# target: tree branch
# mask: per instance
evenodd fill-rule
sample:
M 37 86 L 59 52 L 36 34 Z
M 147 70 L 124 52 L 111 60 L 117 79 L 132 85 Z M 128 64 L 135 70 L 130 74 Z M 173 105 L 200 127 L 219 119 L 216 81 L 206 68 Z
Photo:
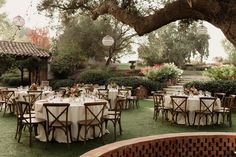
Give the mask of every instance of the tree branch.
M 191 9 L 186 0 L 178 0 L 172 3 L 167 4 L 164 8 L 157 10 L 154 14 L 147 16 L 143 17 L 138 15 L 136 15 L 129 13 L 124 9 L 120 8 L 116 3 L 116 2 L 112 0 L 107 0 L 109 1 L 104 1 L 101 5 L 94 10 L 92 12 L 93 16 L 92 17 L 93 19 L 97 19 L 100 15 L 109 14 L 113 15 L 116 19 L 134 28 L 138 35 L 143 35 L 159 28 L 171 22 L 173 22 L 180 19 L 192 18 L 193 19 L 205 19 L 207 20 L 206 16 L 200 12 L 192 8 Z M 205 0 L 197 0 L 200 1 L 207 1 Z M 211 1 L 216 1 L 214 0 L 208 0 Z

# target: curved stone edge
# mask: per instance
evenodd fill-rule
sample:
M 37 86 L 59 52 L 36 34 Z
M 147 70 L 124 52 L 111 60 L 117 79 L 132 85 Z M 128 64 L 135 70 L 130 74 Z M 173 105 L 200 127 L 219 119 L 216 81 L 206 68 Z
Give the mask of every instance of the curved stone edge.
M 120 148 L 132 146 L 134 144 L 142 143 L 159 140 L 160 139 L 174 138 L 183 137 L 193 137 L 197 136 L 201 137 L 208 136 L 229 136 L 235 136 L 236 138 L 236 133 L 232 132 L 188 132 L 184 133 L 177 133 L 163 134 L 151 136 L 142 137 L 125 140 L 109 144 L 99 147 L 88 152 L 80 156 L 81 157 L 99 157 L 107 153 L 108 152 L 116 150 Z

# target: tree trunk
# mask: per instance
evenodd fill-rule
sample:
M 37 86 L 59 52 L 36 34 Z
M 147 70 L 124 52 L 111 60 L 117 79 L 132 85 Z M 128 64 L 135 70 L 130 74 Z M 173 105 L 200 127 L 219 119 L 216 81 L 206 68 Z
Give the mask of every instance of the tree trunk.
M 200 63 L 203 63 L 203 55 L 201 55 L 200 58 Z
M 31 85 L 31 70 L 28 69 L 28 84 Z
M 106 66 L 109 66 L 111 62 L 114 52 L 114 44 L 112 48 L 111 46 L 109 49 L 108 58 L 106 62 Z
M 191 0 L 192 4 L 190 6 L 187 0 L 177 0 L 171 3 L 165 5 L 165 7 L 161 9 L 155 11 L 155 13 L 151 15 L 143 17 L 136 14 L 131 14 L 126 10 L 120 7 L 117 4 L 115 0 L 110 0 L 108 1 L 104 1 L 102 5 L 93 10 L 93 19 L 97 19 L 99 15 L 109 14 L 113 15 L 116 19 L 134 28 L 139 35 L 143 35 L 153 31 L 161 27 L 177 20 L 186 19 L 193 19 L 198 20 L 198 19 L 207 21 L 217 27 L 220 28 L 227 38 L 236 48 L 236 0 Z
M 22 67 L 18 67 L 19 71 L 20 69 L 21 75 L 21 85 L 23 85 L 24 81 L 24 68 Z

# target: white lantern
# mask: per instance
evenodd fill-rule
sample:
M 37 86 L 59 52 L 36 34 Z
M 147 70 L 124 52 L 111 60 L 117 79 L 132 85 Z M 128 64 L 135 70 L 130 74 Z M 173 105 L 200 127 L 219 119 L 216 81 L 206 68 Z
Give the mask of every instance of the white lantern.
M 23 27 L 25 25 L 25 21 L 21 16 L 17 16 L 13 18 L 13 22 L 15 26 L 16 25 L 18 27 Z
M 112 46 L 114 44 L 114 40 L 113 37 L 109 36 L 111 35 L 106 35 L 102 40 L 102 44 L 105 46 Z

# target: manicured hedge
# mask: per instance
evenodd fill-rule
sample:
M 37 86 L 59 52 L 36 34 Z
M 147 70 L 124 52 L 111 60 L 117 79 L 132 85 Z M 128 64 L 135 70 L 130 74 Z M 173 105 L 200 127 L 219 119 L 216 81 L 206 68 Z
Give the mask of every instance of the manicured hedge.
M 111 75 L 108 71 L 104 70 L 89 70 L 82 72 L 80 75 L 78 80 L 76 81 L 80 83 L 91 84 L 95 84 L 104 85 L 111 76 Z
M 71 79 L 61 79 L 57 80 L 50 80 L 49 83 L 50 81 L 50 86 L 55 90 L 60 88 L 61 87 L 68 87 L 69 85 L 69 87 L 73 85 L 75 81 Z
M 216 81 L 209 81 L 205 82 L 197 81 L 189 82 L 184 85 L 184 87 L 188 87 L 186 88 L 193 87 L 193 85 L 196 89 L 204 91 L 208 91 L 212 93 L 212 94 L 216 92 L 223 92 L 229 95 L 230 94 L 236 94 L 236 80 L 220 80 Z
M 115 82 L 117 85 L 122 86 L 130 86 L 134 89 L 135 89 L 141 85 L 145 87 L 149 92 L 149 95 L 151 91 L 160 90 L 161 88 L 161 84 L 158 82 L 153 81 L 145 77 L 135 76 L 131 76 L 129 77 L 114 77 L 109 79 L 106 83 L 107 84 L 112 83 L 110 82 Z
M 28 78 L 26 77 L 24 77 L 23 84 L 21 84 L 21 80 L 20 75 L 16 73 L 10 73 L 12 72 L 4 74 L 3 74 L 0 79 L 1 83 L 3 83 L 5 85 L 15 87 L 22 85 L 28 85 Z

